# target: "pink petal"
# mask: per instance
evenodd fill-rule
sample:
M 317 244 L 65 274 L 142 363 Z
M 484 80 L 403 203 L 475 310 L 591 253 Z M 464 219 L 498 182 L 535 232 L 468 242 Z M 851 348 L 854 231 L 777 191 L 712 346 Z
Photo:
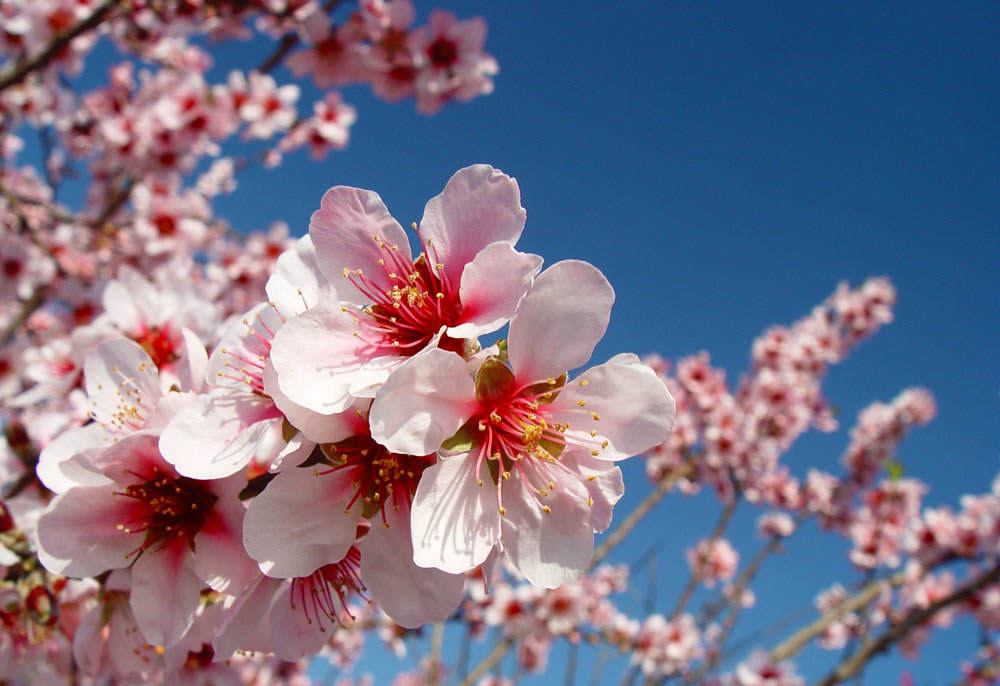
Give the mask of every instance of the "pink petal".
M 227 617 L 212 643 L 216 660 L 227 660 L 238 650 L 271 652 L 270 646 L 267 616 L 275 594 L 282 588 L 284 582 L 259 574 L 256 580 L 238 596 Z
M 508 340 L 510 361 L 518 381 L 525 382 L 554 378 L 587 362 L 606 329 L 615 293 L 601 272 L 587 262 L 566 260 L 549 267 L 536 278 L 530 291 L 521 302 L 519 309 L 510 324 Z
M 534 494 L 520 478 L 513 478 L 504 483 L 503 501 L 506 513 L 502 520 L 504 552 L 508 559 L 532 584 L 546 588 L 552 588 L 577 581 L 592 557 L 594 533 L 589 521 L 586 503 L 577 492 L 578 488 L 567 488 L 565 481 L 560 481 L 555 490 L 543 498 L 551 512 L 544 513 Z
M 415 628 L 423 624 L 444 621 L 454 612 L 462 598 L 464 589 L 464 575 L 446 573 L 437 569 L 417 567 L 414 563 L 408 510 L 385 508 L 387 527 L 375 518 L 369 533 L 359 543 L 361 554 L 361 577 L 373 598 L 396 623 L 406 628 Z
M 189 567 L 191 554 L 181 540 L 157 550 L 144 552 L 135 563 L 132 569 L 132 583 L 130 602 L 135 619 L 147 641 L 153 645 L 167 646 L 178 641 L 190 627 L 200 603 L 200 593 L 205 586 Z
M 437 348 L 428 348 L 399 366 L 382 386 L 375 398 L 369 417 L 372 438 L 393 452 L 415 455 L 425 455 L 435 452 L 444 440 L 454 435 L 476 408 L 474 382 L 466 370 L 465 362 L 459 355 Z
M 352 315 L 341 310 L 321 305 L 289 320 L 276 334 L 271 351 L 271 361 L 277 373 L 280 390 L 290 401 L 321 414 L 332 414 L 346 410 L 355 400 L 350 391 L 357 387 L 365 387 L 384 380 L 389 375 L 383 364 L 384 358 L 372 360 L 368 345 L 353 335 L 356 329 Z
M 456 574 L 470 570 L 482 563 L 500 538 L 500 519 L 495 488 L 485 467 L 475 474 L 476 459 L 467 454 L 444 458 L 423 472 L 414 497 L 411 510 L 411 540 L 413 545 L 415 565 L 422 567 L 435 567 L 443 571 Z
M 309 234 L 315 246 L 317 263 L 326 278 L 335 284 L 340 298 L 361 304 L 368 303 L 368 299 L 344 278 L 344 269 L 354 271 L 358 269 L 381 286 L 390 287 L 390 282 L 378 262 L 383 256 L 378 240 L 394 246 L 406 257 L 411 257 L 408 240 L 402 228 L 390 214 L 377 193 L 352 187 L 338 186 L 330 189 L 323 196 L 320 209 L 313 213 L 310 223 Z
M 281 391 L 273 365 L 269 362 L 262 373 L 265 391 L 287 420 L 309 440 L 318 443 L 338 441 L 358 433 L 360 428 L 357 411 L 359 404 L 368 405 L 368 401 L 356 402 L 350 406 L 343 412 L 331 414 L 321 414 L 301 406 L 288 399 Z
M 136 507 L 134 501 L 114 494 L 120 486 L 109 483 L 101 486 L 73 488 L 55 498 L 38 520 L 39 556 L 49 570 L 62 575 L 82 578 L 96 575 L 106 570 L 129 566 L 132 560 L 128 555 L 142 544 L 144 533 L 128 533 L 118 529 L 118 525 L 126 525 L 134 519 Z
M 609 362 L 591 368 L 566 385 L 554 402 L 552 408 L 561 408 L 564 412 L 559 416 L 569 418 L 570 428 L 566 433 L 567 440 L 575 440 L 580 443 L 594 443 L 588 432 L 595 429 L 601 442 L 594 445 L 598 458 L 604 460 L 620 460 L 645 451 L 665 441 L 673 424 L 675 412 L 675 403 L 665 384 L 646 365 Z M 591 413 L 596 413 L 600 420 L 593 421 Z M 607 447 L 600 447 L 604 440 L 608 441 Z
M 110 431 L 124 431 L 141 428 L 142 418 L 154 408 L 161 394 L 158 371 L 148 354 L 135 342 L 122 338 L 104 342 L 88 355 L 84 364 L 85 383 L 91 410 L 96 420 L 104 424 Z
M 195 538 L 195 554 L 192 568 L 201 580 L 214 590 L 232 595 L 238 595 L 259 573 L 257 565 L 247 554 L 243 545 L 243 522 L 246 510 L 239 500 L 234 498 L 218 500 Z
M 260 443 L 265 439 L 273 424 L 281 421 L 281 414 L 270 399 L 263 397 L 226 389 L 219 389 L 206 395 L 202 395 L 175 415 L 159 437 L 159 448 L 164 458 L 174 466 L 181 475 L 198 479 L 213 479 L 232 475 L 245 468 L 253 458 Z
M 621 470 L 605 461 L 594 458 L 585 450 L 569 446 L 560 456 L 559 460 L 561 464 L 580 478 L 587 491 L 590 498 L 589 517 L 588 522 L 595 532 L 603 532 L 610 526 L 614 506 L 624 494 L 624 484 Z
M 463 309 L 463 324 L 449 328 L 447 334 L 455 338 L 474 338 L 501 328 L 513 315 L 521 299 L 529 290 L 542 265 L 542 257 L 516 251 L 509 242 L 497 242 L 484 247 L 465 268 L 461 276 L 460 297 Z
M 309 620 L 299 598 L 290 598 L 291 584 L 285 582 L 276 594 L 267 620 L 270 630 L 270 639 L 271 649 L 278 658 L 289 661 L 296 661 L 304 657 L 315 655 L 323 644 L 329 637 L 329 630 L 331 623 L 326 617 L 322 617 L 322 623 L 314 617 Z
M 356 489 L 351 487 L 349 470 L 326 473 L 328 467 L 319 466 L 293 469 L 282 472 L 250 503 L 244 523 L 244 542 L 247 552 L 258 561 L 261 570 L 269 576 L 287 578 L 307 576 L 320 567 L 343 558 L 354 541 L 360 508 L 360 498 L 348 512 L 344 512 Z
M 486 246 L 497 241 L 517 242 L 524 227 L 526 213 L 521 205 L 518 185 L 514 179 L 488 165 L 478 164 L 459 170 L 450 178 L 441 194 L 428 201 L 420 225 L 421 234 L 425 240 L 429 240 L 450 281 L 455 284 L 460 283 L 463 268 Z

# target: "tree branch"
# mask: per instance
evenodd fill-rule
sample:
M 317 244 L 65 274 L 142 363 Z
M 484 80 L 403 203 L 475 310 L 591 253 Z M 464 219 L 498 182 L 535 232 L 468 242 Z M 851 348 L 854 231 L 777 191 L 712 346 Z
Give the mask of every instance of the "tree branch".
M 22 61 L 6 74 L 0 76 L 0 91 L 24 81 L 30 73 L 46 66 L 50 61 L 61 53 L 71 41 L 80 35 L 99 26 L 117 4 L 118 0 L 107 0 L 98 6 L 91 15 L 72 27 L 58 34 L 45 50 L 34 57 Z
M 947 596 L 936 601 L 925 608 L 912 611 L 902 620 L 892 625 L 877 638 L 866 642 L 857 652 L 839 665 L 823 679 L 817 682 L 815 686 L 833 686 L 858 674 L 873 657 L 888 650 L 893 644 L 905 637 L 912 631 L 928 620 L 940 610 L 948 606 L 965 600 L 982 588 L 996 582 L 1000 577 L 1000 565 L 997 565 Z

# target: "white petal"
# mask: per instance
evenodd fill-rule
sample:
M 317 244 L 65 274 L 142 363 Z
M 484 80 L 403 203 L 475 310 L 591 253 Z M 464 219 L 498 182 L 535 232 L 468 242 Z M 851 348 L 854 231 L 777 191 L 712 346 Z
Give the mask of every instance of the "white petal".
M 521 478 L 512 478 L 504 484 L 503 501 L 507 513 L 502 519 L 504 552 L 508 559 L 532 584 L 546 588 L 552 588 L 577 581 L 592 557 L 594 532 L 590 524 L 586 505 L 575 488 L 567 488 L 566 481 L 561 481 L 553 492 L 543 498 L 550 511 L 546 514 Z
M 156 406 L 161 395 L 158 371 L 148 354 L 135 342 L 122 338 L 104 342 L 88 355 L 84 364 L 85 383 L 91 410 L 96 420 L 103 423 L 111 431 L 125 431 L 140 428 L 143 420 Z
M 411 512 L 411 539 L 414 551 L 414 563 L 421 567 L 435 567 L 449 573 L 463 573 L 481 564 L 500 538 L 500 518 L 496 496 L 496 489 L 485 466 L 475 474 L 475 457 L 465 454 L 444 458 L 423 472 L 414 497 Z
M 479 252 L 471 262 L 466 265 L 461 277 L 460 297 L 463 308 L 463 323 L 448 330 L 448 335 L 457 338 L 474 338 L 501 328 L 514 314 L 521 299 L 529 290 L 535 277 L 541 269 L 542 258 L 536 255 L 518 252 L 508 242 L 497 242 L 489 245 Z
M 315 249 L 310 236 L 306 235 L 298 240 L 294 246 L 280 255 L 265 286 L 268 299 L 284 317 L 291 317 L 300 313 L 322 301 L 333 301 L 338 300 L 335 287 L 320 270 L 317 262 Z
M 566 260 L 549 267 L 537 277 L 510 324 L 508 342 L 511 365 L 518 380 L 524 382 L 554 378 L 587 362 L 606 329 L 614 299 L 614 291 L 602 273 L 587 262 Z
M 414 628 L 423 624 L 444 621 L 454 612 L 463 596 L 464 575 L 450 574 L 434 568 L 422 568 L 414 564 L 411 540 L 409 512 L 404 508 L 399 511 L 386 507 L 386 526 L 376 517 L 367 536 L 360 541 L 362 579 L 373 598 L 396 623 L 406 628 Z
M 235 474 L 251 462 L 260 443 L 266 438 L 274 423 L 280 423 L 281 415 L 270 399 L 227 389 L 218 389 L 209 394 L 198 396 L 195 401 L 176 414 L 164 430 L 159 439 L 159 448 L 164 458 L 174 466 L 181 475 L 198 479 L 215 479 Z
M 428 348 L 405 362 L 393 372 L 375 397 L 370 414 L 371 433 L 373 438 L 393 452 L 416 455 L 425 455 L 435 452 L 444 440 L 454 435 L 476 409 L 474 381 L 466 371 L 465 361 L 457 354 L 437 348 Z
M 332 414 L 346 410 L 355 401 L 350 390 L 357 384 L 370 385 L 376 377 L 382 382 L 389 372 L 374 364 L 366 344 L 354 335 L 356 328 L 351 314 L 325 306 L 318 306 L 290 320 L 277 332 L 271 351 L 271 361 L 277 373 L 281 392 L 292 401 L 306 408 L 322 414 Z
M 356 402 L 343 412 L 331 414 L 321 414 L 299 405 L 287 398 L 281 391 L 273 365 L 268 363 L 263 372 L 264 389 L 288 421 L 308 439 L 316 443 L 335 442 L 358 433 L 361 428 L 357 412 L 359 404 L 368 405 L 368 401 Z
M 351 487 L 349 469 L 325 474 L 329 467 L 307 467 L 288 470 L 279 474 L 249 505 L 244 524 L 244 542 L 247 552 L 258 561 L 261 570 L 269 576 L 287 578 L 306 576 L 322 566 L 342 559 L 354 542 L 360 507 L 360 497 L 349 512 L 345 510 L 356 489 Z

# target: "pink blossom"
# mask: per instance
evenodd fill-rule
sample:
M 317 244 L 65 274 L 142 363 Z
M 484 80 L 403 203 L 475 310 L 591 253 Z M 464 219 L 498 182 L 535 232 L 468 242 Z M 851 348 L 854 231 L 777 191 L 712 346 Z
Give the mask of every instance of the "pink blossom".
M 432 345 L 462 350 L 463 339 L 496 330 L 507 322 L 540 267 L 540 258 L 515 251 L 513 247 L 523 228 L 524 214 L 516 181 L 487 165 L 477 165 L 456 172 L 440 195 L 428 201 L 420 231 L 426 253 L 412 260 L 404 231 L 391 216 L 376 193 L 338 186 L 325 193 L 321 208 L 311 217 L 310 232 L 320 270 L 331 280 L 338 278 L 337 295 L 342 302 L 325 301 L 286 323 L 275 337 L 271 358 L 282 394 L 304 407 L 325 414 L 342 411 L 357 397 L 371 397 L 380 383 L 407 358 Z
M 730 581 L 735 574 L 738 565 L 739 555 L 727 540 L 719 538 L 700 541 L 695 547 L 687 551 L 687 558 L 693 574 L 709 586 L 713 586 L 718 581 Z
M 612 464 L 664 440 L 673 418 L 673 401 L 663 383 L 633 355 L 621 355 L 567 382 L 566 371 L 586 363 L 607 325 L 614 293 L 601 273 L 586 262 L 564 261 L 542 272 L 511 321 L 508 340 L 509 363 L 486 350 L 471 373 L 462 357 L 438 348 L 427 349 L 398 368 L 377 394 L 371 412 L 372 436 L 390 449 L 421 453 L 441 449 L 439 462 L 425 470 L 413 501 L 413 541 L 416 564 L 458 573 L 480 565 L 495 546 L 532 583 L 551 588 L 576 579 L 591 556 L 594 532 L 608 528 L 613 506 L 623 492 L 620 471 Z

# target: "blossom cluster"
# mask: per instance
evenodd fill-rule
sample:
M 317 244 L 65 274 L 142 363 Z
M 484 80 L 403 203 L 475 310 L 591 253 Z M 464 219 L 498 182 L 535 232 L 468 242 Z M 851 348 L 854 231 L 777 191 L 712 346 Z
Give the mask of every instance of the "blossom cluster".
M 268 299 L 225 319 L 226 304 L 212 297 L 210 270 L 193 283 L 194 263 L 165 259 L 151 279 L 125 264 L 104 285 L 92 320 L 49 344 L 30 349 L 39 361 L 14 370 L 39 370 L 10 401 L 27 409 L 19 418 L 40 452 L 37 477 L 54 494 L 32 530 L 39 560 L 49 574 L 79 579 L 100 578 L 97 610 L 88 615 L 73 642 L 87 641 L 90 654 L 113 652 L 127 635 L 132 658 L 89 659 L 82 667 L 90 676 L 178 676 L 193 654 L 212 664 L 242 651 L 260 651 L 294 661 L 318 652 L 338 625 L 357 619 L 350 606 L 357 594 L 372 600 L 399 625 L 411 627 L 448 618 L 463 599 L 466 572 L 503 563 L 538 587 L 553 588 L 578 579 L 592 557 L 594 534 L 607 528 L 624 485 L 616 462 L 664 441 L 672 424 L 673 400 L 663 382 L 634 355 L 624 354 L 572 376 L 590 357 L 608 323 L 615 292 L 595 266 L 569 259 L 542 270 L 542 258 L 515 249 L 526 219 L 515 180 L 485 164 L 459 170 L 427 207 L 416 231 L 423 251 L 414 257 L 404 232 L 375 192 L 340 186 L 328 190 L 305 235 L 278 255 L 263 289 Z M 507 338 L 486 346 L 479 338 L 507 326 Z

